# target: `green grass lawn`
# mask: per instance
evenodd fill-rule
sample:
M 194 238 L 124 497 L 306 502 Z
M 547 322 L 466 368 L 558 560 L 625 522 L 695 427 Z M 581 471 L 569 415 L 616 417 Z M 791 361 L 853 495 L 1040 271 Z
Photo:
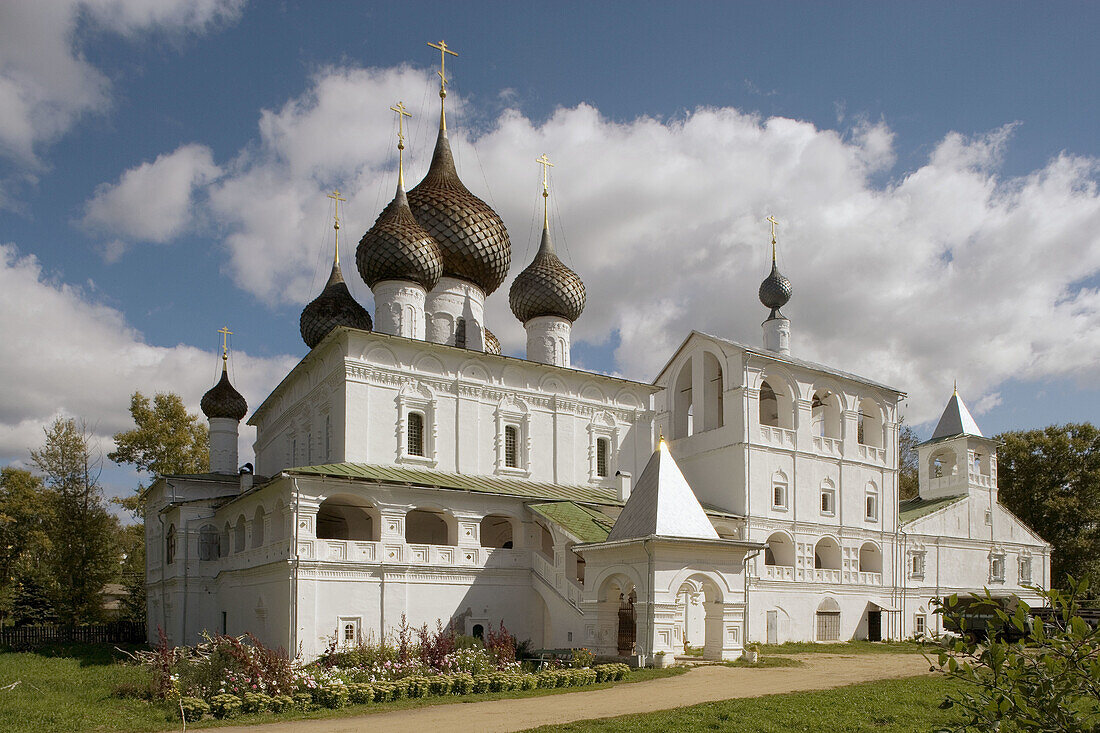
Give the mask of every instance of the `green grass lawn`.
M 833 733 L 910 733 L 944 727 L 952 722 L 953 711 L 939 709 L 938 705 L 946 694 L 954 689 L 954 683 L 943 677 L 916 677 L 905 679 L 866 683 L 830 690 L 787 694 L 703 704 L 660 712 L 542 727 L 530 730 L 542 733 L 558 732 L 579 733 L 667 733 L 671 731 L 735 731 L 739 733 L 781 733 L 829 731 Z
M 790 642 L 774 645 L 760 645 L 760 656 L 777 655 L 788 655 L 812 653 L 851 654 L 873 654 L 922 653 L 935 654 L 939 648 L 936 644 L 923 644 L 911 641 L 887 642 L 850 641 L 833 643 L 801 642 Z
M 0 690 L 0 732 L 69 733 L 73 731 L 144 731 L 179 730 L 180 721 L 168 704 L 115 696 L 115 689 L 126 684 L 140 689 L 149 679 L 145 670 L 119 662 L 121 656 L 109 645 L 71 645 L 29 653 L 0 653 L 0 689 L 15 684 L 9 689 Z M 335 710 L 284 713 L 280 715 L 244 715 L 226 721 L 210 720 L 189 724 L 187 729 L 290 720 L 341 717 L 433 705 L 561 694 L 683 674 L 684 668 L 632 670 L 624 682 L 575 687 L 400 700 L 386 703 L 351 706 Z

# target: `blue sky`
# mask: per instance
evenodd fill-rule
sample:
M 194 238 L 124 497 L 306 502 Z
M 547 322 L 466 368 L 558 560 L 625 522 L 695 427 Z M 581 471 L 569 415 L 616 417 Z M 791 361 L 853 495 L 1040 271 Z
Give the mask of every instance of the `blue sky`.
M 131 390 L 177 390 L 194 407 L 216 371 L 216 329 L 227 322 L 235 332 L 235 376 L 253 407 L 303 353 L 297 314 L 325 281 L 332 244 L 324 192 L 335 186 L 351 193 L 345 220 L 344 269 L 356 298 L 371 308 L 370 293 L 352 269 L 354 243 L 393 193 L 395 159 L 391 106 L 399 97 L 414 109 L 407 174 L 412 183 L 423 174 L 437 112 L 430 41 L 444 40 L 461 54 L 448 65 L 456 153 L 465 183 L 499 210 L 512 235 L 514 275 L 533 254 L 539 152 L 554 160 L 554 237 L 589 287 L 590 309 L 578 323 L 574 358 L 586 367 L 648 381 L 691 327 L 756 344 L 763 313 L 754 289 L 767 270 L 767 214 L 780 219 L 780 266 L 793 282 L 794 352 L 907 389 L 911 419 L 929 431 L 956 379 L 986 433 L 1096 418 L 1100 371 L 1100 198 L 1096 189 L 1100 142 L 1100 8 L 1091 3 L 565 3 L 278 3 L 75 1 L 0 7 L 0 257 L 5 296 L 0 462 L 20 461 L 54 413 L 83 416 L 104 436 L 125 427 Z M 490 299 L 489 323 L 511 353 L 522 353 L 522 331 L 506 310 L 506 286 Z

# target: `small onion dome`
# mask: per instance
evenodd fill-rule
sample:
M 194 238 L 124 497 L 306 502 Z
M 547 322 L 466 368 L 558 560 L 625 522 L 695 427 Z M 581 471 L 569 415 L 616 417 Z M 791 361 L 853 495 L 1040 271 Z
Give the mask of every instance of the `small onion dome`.
M 334 262 L 330 277 L 321 294 L 304 308 L 300 317 L 300 333 L 307 346 L 312 349 L 337 326 L 346 326 L 367 331 L 372 330 L 372 322 L 369 314 L 352 296 L 344 280 L 338 263 Z
M 555 253 L 548 227 L 544 227 L 540 247 L 531 264 L 517 276 L 510 287 L 509 302 L 512 312 L 523 323 L 540 316 L 557 316 L 572 322 L 578 319 L 586 305 L 586 289 L 578 275 L 562 263 Z
M 439 245 L 418 223 L 410 210 L 408 198 L 403 186 L 399 184 L 395 197 L 380 214 L 375 223 L 363 236 L 359 243 L 356 254 L 357 269 L 369 288 L 384 280 L 403 280 L 417 282 L 429 291 L 435 287 L 443 273 L 443 259 Z
M 245 399 L 230 383 L 224 360 L 221 378 L 217 384 L 202 396 L 200 406 L 207 418 L 229 418 L 239 422 L 247 413 L 247 403 Z
M 759 299 L 764 306 L 772 309 L 768 320 L 784 316 L 778 310 L 789 301 L 792 295 L 791 281 L 780 273 L 773 257 L 772 269 L 768 277 L 763 280 L 759 288 Z
M 445 129 L 441 128 L 428 172 L 420 183 L 408 192 L 408 200 L 417 221 L 439 245 L 443 256 L 443 275 L 473 282 L 488 296 L 506 280 L 511 260 L 510 238 L 504 224 L 495 211 L 468 190 L 459 179 Z
M 501 355 L 501 346 L 499 340 L 488 328 L 483 328 L 484 352 L 490 354 Z

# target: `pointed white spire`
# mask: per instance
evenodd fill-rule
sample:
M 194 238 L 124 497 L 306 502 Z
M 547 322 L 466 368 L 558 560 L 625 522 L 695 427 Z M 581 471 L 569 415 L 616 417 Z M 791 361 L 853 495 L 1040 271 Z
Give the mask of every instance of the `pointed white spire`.
M 655 535 L 659 536 L 717 540 L 719 537 L 662 439 L 632 490 L 628 500 L 608 537 L 608 541 L 642 538 Z
M 979 437 L 984 437 L 972 416 L 959 395 L 956 388 L 941 417 L 931 438 L 933 440 L 964 434 Z

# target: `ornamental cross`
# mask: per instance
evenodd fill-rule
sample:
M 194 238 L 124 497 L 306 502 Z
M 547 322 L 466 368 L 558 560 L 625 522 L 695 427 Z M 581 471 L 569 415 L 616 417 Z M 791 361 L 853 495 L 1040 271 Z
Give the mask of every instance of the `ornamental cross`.
M 339 223 L 339 202 L 346 202 L 346 199 L 342 198 L 337 188 L 331 193 L 326 196 L 334 200 L 335 208 L 334 217 L 335 243 L 335 249 L 334 260 L 337 265 L 339 262 L 339 250 L 338 235 L 340 226 Z
M 554 167 L 544 152 L 536 161 L 543 168 L 543 187 L 544 209 L 544 226 L 548 228 L 548 172 L 550 167 Z
M 227 348 L 227 340 L 229 335 L 232 335 L 233 332 L 230 331 L 226 325 L 217 331 L 222 334 L 223 338 L 223 360 L 227 358 L 228 349 Z
M 395 106 L 390 107 L 390 110 L 397 112 L 399 124 L 399 150 L 403 150 L 405 137 L 403 131 L 403 119 L 406 117 L 412 118 L 412 115 L 406 111 L 403 101 L 399 101 Z
M 447 54 L 458 57 L 457 53 L 449 49 L 445 41 L 441 40 L 438 45 L 428 41 L 428 45 L 439 50 L 441 55 L 441 67 L 439 72 L 437 72 L 441 80 L 441 96 L 445 96 L 446 92 L 445 88 L 447 81 L 445 74 L 445 58 Z
M 772 215 L 766 218 L 771 223 L 772 235 L 773 244 L 776 238 L 776 228 L 779 223 Z

